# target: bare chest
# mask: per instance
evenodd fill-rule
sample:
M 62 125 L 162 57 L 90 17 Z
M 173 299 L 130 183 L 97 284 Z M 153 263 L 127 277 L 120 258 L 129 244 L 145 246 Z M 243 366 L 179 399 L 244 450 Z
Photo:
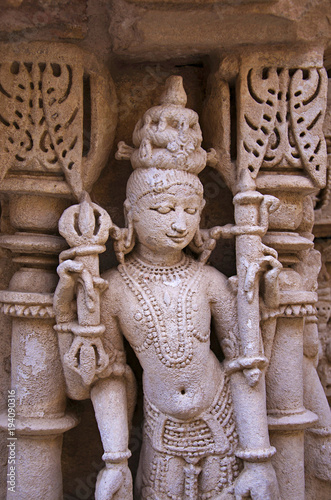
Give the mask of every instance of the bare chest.
M 191 361 L 195 342 L 205 342 L 209 341 L 210 319 L 210 307 L 202 285 L 201 276 L 201 270 L 198 264 L 190 261 L 183 268 L 171 270 L 145 269 L 133 266 L 124 266 L 119 269 L 126 288 L 126 293 L 119 312 L 119 318 L 121 330 L 135 351 L 142 363 L 145 356 L 156 356 L 165 366 L 173 366 L 184 367 Z

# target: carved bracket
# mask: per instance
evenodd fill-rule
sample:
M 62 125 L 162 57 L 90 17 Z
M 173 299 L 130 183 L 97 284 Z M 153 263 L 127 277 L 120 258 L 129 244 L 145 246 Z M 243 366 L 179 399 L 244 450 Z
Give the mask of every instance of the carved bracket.
M 78 200 L 83 190 L 89 191 L 100 173 L 108 157 L 114 134 L 116 123 L 116 100 L 114 88 L 111 78 L 103 66 L 99 64 L 95 57 L 72 45 L 42 42 L 16 45 L 3 44 L 0 48 L 0 178 L 2 182 L 1 191 L 33 193 L 37 192 L 70 196 L 74 194 Z M 38 184 L 34 181 L 38 175 Z

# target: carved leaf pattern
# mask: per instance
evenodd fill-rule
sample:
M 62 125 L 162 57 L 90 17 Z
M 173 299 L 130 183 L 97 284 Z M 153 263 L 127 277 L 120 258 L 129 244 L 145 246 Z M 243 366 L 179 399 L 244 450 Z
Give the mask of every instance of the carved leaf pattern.
M 323 121 L 326 107 L 327 75 L 324 69 L 313 68 L 309 70 L 297 70 L 292 77 L 290 85 L 290 111 L 291 119 L 295 140 L 297 144 L 303 164 L 309 175 L 315 182 L 316 186 L 320 188 L 324 186 L 325 182 L 326 163 L 327 159 L 325 139 L 323 133 Z
M 0 174 L 2 179 L 11 167 L 15 170 L 42 171 L 60 172 L 58 157 L 54 150 L 54 146 L 48 131 L 44 113 L 44 106 L 42 94 L 42 75 L 46 67 L 46 63 L 35 63 L 14 61 L 10 63 L 3 62 L 0 67 L 0 129 L 1 133 L 0 142 Z
M 304 169 L 317 187 L 321 187 L 325 184 L 326 161 L 326 147 L 322 128 L 326 102 L 327 79 L 325 70 L 321 68 L 302 69 L 272 68 L 265 68 L 258 71 L 251 68 L 241 80 L 240 97 L 240 112 L 239 165 L 241 169 L 248 169 L 252 178 L 255 179 L 261 166 L 265 169 L 270 169 L 274 167 Z
M 83 190 L 82 181 L 82 175 L 83 125 L 83 92 L 82 88 L 83 76 L 83 68 L 73 67 L 66 65 L 52 64 L 47 65 L 43 74 L 43 95 L 44 109 L 49 132 L 56 153 L 66 177 L 67 181 L 73 190 L 78 198 Z
M 279 88 L 279 80 L 276 68 L 266 68 L 262 70 L 249 69 L 246 79 L 242 81 L 241 96 L 242 100 L 241 105 L 241 112 L 240 123 L 241 129 L 240 152 L 240 163 L 243 167 L 248 168 L 253 178 L 256 178 L 267 148 L 269 138 L 273 130 L 276 116 L 277 106 L 277 99 Z
M 54 150 L 54 146 L 49 135 L 44 113 L 44 105 L 42 95 L 42 76 L 46 66 L 46 63 L 33 63 L 30 70 L 31 81 L 30 85 L 32 90 L 31 97 L 29 103 L 28 122 L 33 140 L 33 148 L 31 151 L 31 159 L 34 163 L 34 169 L 40 169 L 54 172 L 55 171 L 60 171 L 57 156 Z
M 31 93 L 30 80 L 28 72 L 24 67 L 20 70 L 20 66 L 17 61 L 12 63 L 2 63 L 0 67 L 0 179 L 2 180 L 8 170 L 14 162 L 15 154 L 17 158 L 25 158 L 24 147 L 28 152 L 30 148 L 30 143 L 26 125 L 28 116 L 27 109 Z
M 289 121 L 288 104 L 288 90 L 290 79 L 289 70 L 278 68 L 277 72 L 279 79 L 278 101 L 277 106 L 276 119 L 273 130 L 269 138 L 267 151 L 264 157 L 263 166 L 265 168 L 271 168 L 281 164 L 284 167 L 291 167 L 298 168 L 302 167 L 301 162 L 300 155 L 295 142 L 292 129 Z

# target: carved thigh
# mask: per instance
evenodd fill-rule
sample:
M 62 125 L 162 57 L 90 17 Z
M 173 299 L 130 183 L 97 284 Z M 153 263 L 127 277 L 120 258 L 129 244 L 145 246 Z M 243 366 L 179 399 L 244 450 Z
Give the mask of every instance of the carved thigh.
M 185 481 L 184 468 L 186 463 L 181 457 L 175 457 L 156 451 L 152 446 L 150 439 L 145 435 L 142 448 L 139 467 L 141 475 L 141 491 L 136 493 L 141 500 L 183 500 L 184 496 L 184 487 Z
M 211 455 L 200 461 L 201 472 L 199 476 L 199 499 L 204 500 L 229 500 L 234 498 L 233 491 L 233 483 L 239 472 L 237 461 L 234 457 L 222 457 L 215 455 Z

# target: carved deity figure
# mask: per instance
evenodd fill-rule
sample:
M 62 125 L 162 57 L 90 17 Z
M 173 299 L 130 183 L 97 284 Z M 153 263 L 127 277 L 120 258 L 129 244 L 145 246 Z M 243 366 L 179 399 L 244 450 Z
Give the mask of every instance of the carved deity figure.
M 197 174 L 206 166 L 207 154 L 201 147 L 202 138 L 197 113 L 186 108 L 186 96 L 180 77 L 170 77 L 159 106 L 149 109 L 138 123 L 133 134 L 134 149 L 120 143 L 118 158 L 130 158 L 134 170 L 127 183 L 127 197 L 124 205 L 127 227 L 122 230 L 110 223 L 110 233 L 115 240 L 114 247 L 120 262 L 119 266 L 92 280 L 95 286 L 106 288 L 100 298 L 100 322 L 91 327 L 83 314 L 78 335 L 73 326 L 76 320 L 71 304 L 77 297 L 77 310 L 79 315 L 80 286 L 85 289 L 85 301 L 92 296 L 84 270 L 88 264 L 78 252 L 65 255 L 59 268 L 60 280 L 55 299 L 60 345 L 69 396 L 78 398 L 91 397 L 104 448 L 105 467 L 97 477 L 96 500 L 131 500 L 133 496 L 131 475 L 128 466 L 128 436 L 134 396 L 134 383 L 130 369 L 126 366 L 123 337 L 130 343 L 143 369 L 144 417 L 142 447 L 134 494 L 135 498 L 143 500 L 185 500 L 230 499 L 277 500 L 279 496 L 276 477 L 270 459 L 276 450 L 270 446 L 267 427 L 263 376 L 256 382 L 249 383 L 242 367 L 232 371 L 227 369 L 240 355 L 235 283 L 205 263 L 215 243 L 217 230 L 199 230 L 200 218 L 204 205 L 203 188 Z M 211 320 L 226 359 L 222 364 L 210 348 Z M 94 353 L 96 368 L 91 375 L 88 368 Z M 95 209 L 95 205 L 85 199 L 86 211 Z M 70 232 L 63 222 L 61 233 L 65 235 Z M 83 226 L 82 208 L 77 222 Z

